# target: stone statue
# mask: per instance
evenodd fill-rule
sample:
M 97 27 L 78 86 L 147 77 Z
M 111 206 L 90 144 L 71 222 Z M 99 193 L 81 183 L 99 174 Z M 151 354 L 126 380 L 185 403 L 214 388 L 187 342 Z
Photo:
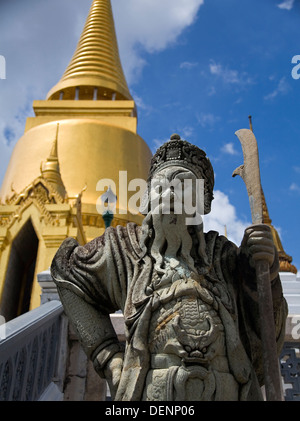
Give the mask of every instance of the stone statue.
M 131 223 L 124 227 L 108 228 L 102 236 L 81 247 L 72 237 L 64 241 L 54 258 L 51 269 L 66 313 L 73 324 L 84 349 L 99 375 L 107 380 L 114 400 L 135 401 L 233 401 L 262 400 L 263 369 L 254 261 L 256 253 L 263 253 L 269 262 L 278 353 L 283 343 L 287 309 L 278 272 L 279 268 L 278 258 L 269 227 L 265 225 L 253 225 L 246 229 L 240 248 L 213 230 L 204 234 L 201 217 L 192 219 L 198 223 L 187 224 L 187 217 L 195 216 L 186 212 L 186 207 L 182 207 L 182 212 L 175 212 L 175 207 L 188 196 L 178 194 L 178 186 L 190 186 L 183 181 L 204 179 L 203 202 L 203 214 L 209 213 L 213 197 L 214 175 L 211 164 L 205 153 L 197 147 L 173 135 L 170 140 L 158 149 L 152 159 L 147 188 L 142 206 L 145 218 L 141 227 Z M 126 344 L 119 343 L 108 314 L 122 310 L 125 322 Z M 166 196 L 170 198 L 168 213 L 166 209 Z M 192 187 L 192 198 L 199 200 Z

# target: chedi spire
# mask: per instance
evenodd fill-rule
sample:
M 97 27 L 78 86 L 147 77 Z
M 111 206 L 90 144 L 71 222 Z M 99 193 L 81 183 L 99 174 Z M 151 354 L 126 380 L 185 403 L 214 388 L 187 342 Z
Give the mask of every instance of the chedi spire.
M 110 0 L 94 0 L 92 5 L 75 52 L 66 70 L 58 84 L 51 89 L 46 99 L 55 100 L 61 99 L 66 100 L 83 99 L 90 100 L 94 99 L 103 100 L 131 100 L 132 98 L 129 91 L 120 60 L 112 10 Z

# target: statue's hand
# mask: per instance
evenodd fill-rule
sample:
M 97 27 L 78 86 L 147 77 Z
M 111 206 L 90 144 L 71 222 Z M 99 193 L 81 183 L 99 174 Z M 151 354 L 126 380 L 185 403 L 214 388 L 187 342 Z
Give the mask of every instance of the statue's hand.
M 241 247 L 244 253 L 248 256 L 250 265 L 254 268 L 256 260 L 264 260 L 268 262 L 270 267 L 273 265 L 276 256 L 276 252 L 271 230 L 269 226 L 265 224 L 257 224 L 249 227 L 245 230 L 244 237 L 242 241 Z
M 109 386 L 112 398 L 113 399 L 114 399 L 120 380 L 122 372 L 123 365 L 124 355 L 122 352 L 118 352 L 110 359 L 106 365 L 104 370 L 104 374 Z

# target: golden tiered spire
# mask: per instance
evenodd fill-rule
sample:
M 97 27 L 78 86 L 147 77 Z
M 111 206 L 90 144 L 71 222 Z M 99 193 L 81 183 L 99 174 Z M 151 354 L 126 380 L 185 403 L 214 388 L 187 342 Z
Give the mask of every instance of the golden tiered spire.
M 288 272 L 297 273 L 297 268 L 291 263 L 293 258 L 285 253 L 280 237 L 277 231 L 272 224 L 272 220 L 270 218 L 265 198 L 263 191 L 262 190 L 263 208 L 263 223 L 269 225 L 271 229 L 272 234 L 274 243 L 278 252 L 279 257 L 280 269 L 281 272 Z
M 283 272 L 288 272 L 297 273 L 297 268 L 291 263 L 293 258 L 285 253 L 280 237 L 277 231 L 272 224 L 272 221 L 269 215 L 269 211 L 268 210 L 264 193 L 262 188 L 263 215 L 263 223 L 269 225 L 271 229 L 273 240 L 279 255 L 280 271 Z M 253 131 L 252 118 L 253 117 L 249 116 L 250 130 Z
M 60 81 L 48 94 L 47 99 L 53 100 L 64 99 L 85 99 L 89 100 L 94 99 L 102 100 L 106 99 L 127 100 L 131 100 L 132 98 L 129 91 L 120 60 L 111 4 L 109 0 L 94 0 L 91 7 L 88 17 L 76 50 L 72 58 L 70 63 Z

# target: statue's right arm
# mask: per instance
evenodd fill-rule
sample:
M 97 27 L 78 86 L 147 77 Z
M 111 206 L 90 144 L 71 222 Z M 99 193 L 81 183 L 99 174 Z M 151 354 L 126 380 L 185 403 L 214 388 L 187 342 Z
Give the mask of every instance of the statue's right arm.
M 59 287 L 59 293 L 65 312 L 73 327 L 77 335 L 88 358 L 92 361 L 97 372 L 101 377 L 106 378 L 109 374 L 107 368 L 107 364 L 112 362 L 117 357 L 123 356 L 124 348 L 118 339 L 108 314 L 103 313 L 74 292 L 66 288 Z
M 126 298 L 126 269 L 123 265 L 125 260 L 121 258 L 122 251 L 116 238 L 115 231 L 107 230 L 105 238 L 99 238 L 84 246 L 79 246 L 76 240 L 70 238 L 65 240 L 54 257 L 51 267 L 51 273 L 56 285 L 66 314 L 71 322 L 86 354 L 93 363 L 96 370 L 100 376 L 106 378 L 110 386 L 112 397 L 119 380 L 122 368 L 124 348 L 119 341 L 110 319 L 110 314 L 121 309 Z

